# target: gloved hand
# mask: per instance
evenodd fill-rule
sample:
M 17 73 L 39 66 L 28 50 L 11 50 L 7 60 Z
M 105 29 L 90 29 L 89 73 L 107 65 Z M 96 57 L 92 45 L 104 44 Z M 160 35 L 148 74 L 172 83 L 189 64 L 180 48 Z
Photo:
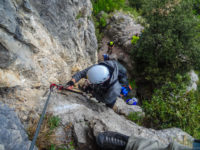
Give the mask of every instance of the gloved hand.
M 70 81 L 66 83 L 66 86 L 74 86 L 74 83 L 71 79 Z
M 73 89 L 74 83 L 71 79 L 70 81 L 66 83 L 65 88 L 69 89 Z
M 126 87 L 122 87 L 121 90 L 121 94 L 126 97 L 127 96 L 129 91 L 128 91 Z

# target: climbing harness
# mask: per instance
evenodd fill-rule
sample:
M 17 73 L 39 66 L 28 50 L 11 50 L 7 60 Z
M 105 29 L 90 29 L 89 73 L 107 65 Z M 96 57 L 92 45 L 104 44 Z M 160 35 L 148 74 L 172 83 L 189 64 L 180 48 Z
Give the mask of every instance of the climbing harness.
M 54 87 L 55 87 L 59 90 L 64 90 L 79 94 L 83 95 L 83 93 L 79 91 L 73 91 L 75 90 L 66 89 L 68 88 L 61 85 L 51 84 L 50 87 L 50 91 L 44 107 L 42 113 L 42 114 L 38 123 L 35 134 L 34 135 L 31 145 L 29 149 L 29 150 L 33 150 L 35 143 L 37 139 L 38 133 L 39 135 L 40 128 L 44 118 L 46 111 L 46 109 L 48 105 L 50 98 L 52 92 Z

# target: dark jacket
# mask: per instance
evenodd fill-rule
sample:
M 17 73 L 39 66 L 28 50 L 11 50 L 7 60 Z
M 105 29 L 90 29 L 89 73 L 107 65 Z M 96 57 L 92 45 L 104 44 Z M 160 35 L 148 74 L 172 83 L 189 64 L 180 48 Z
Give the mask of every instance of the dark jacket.
M 105 83 L 102 85 L 92 85 L 93 91 L 93 96 L 98 100 L 107 104 L 111 104 L 115 102 L 118 96 L 120 96 L 121 89 L 121 85 L 119 82 L 119 78 L 122 79 L 123 79 L 122 75 L 121 78 L 119 75 L 126 74 L 126 69 L 120 64 L 116 61 L 112 60 L 111 60 L 107 61 L 101 62 L 97 65 L 102 65 L 106 66 L 109 70 L 111 76 L 109 80 Z M 86 78 L 87 72 L 91 67 L 96 66 L 94 65 L 92 66 L 87 68 L 79 72 L 74 75 L 73 76 L 77 83 L 81 78 Z M 126 77 L 125 79 L 127 79 Z M 122 74 L 121 73 L 122 71 Z

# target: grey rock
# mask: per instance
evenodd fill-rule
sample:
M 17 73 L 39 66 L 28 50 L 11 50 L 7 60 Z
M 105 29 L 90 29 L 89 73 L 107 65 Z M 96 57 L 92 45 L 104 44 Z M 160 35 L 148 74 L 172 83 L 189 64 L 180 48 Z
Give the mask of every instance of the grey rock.
M 91 56 L 91 60 L 94 64 L 96 62 L 94 55 L 97 48 L 97 43 L 96 39 L 94 26 L 92 22 L 88 20 L 86 22 L 87 16 L 91 16 L 91 4 L 89 0 L 76 1 L 72 1 L 72 2 L 62 0 L 58 1 L 52 1 L 54 0 L 49 1 L 33 0 L 30 1 L 34 7 L 38 12 L 40 15 L 40 17 L 44 23 L 45 26 L 48 30 L 54 37 L 58 37 L 63 46 L 69 49 L 76 49 L 79 51 L 81 47 L 80 46 L 84 47 L 86 53 L 83 55 L 87 56 L 87 55 Z M 83 20 L 81 24 L 77 22 L 76 16 L 80 14 L 85 17 L 84 22 Z M 81 34 L 85 35 L 83 36 L 77 36 Z
M 139 34 L 139 36 L 144 28 L 144 27 L 140 26 L 142 25 L 136 23 L 136 22 L 133 18 L 128 15 L 126 15 L 120 12 L 117 12 L 111 17 L 109 21 L 109 26 L 108 24 L 106 32 L 110 37 L 111 39 L 115 41 L 118 45 L 122 46 L 126 52 L 131 52 L 129 51 L 133 48 L 133 44 L 131 42 L 132 36 L 136 34 Z
M 78 144 L 86 144 L 87 143 L 87 139 L 88 139 L 87 135 L 89 128 L 87 124 L 85 123 L 87 122 L 82 122 L 78 123 L 75 123 L 74 125 L 74 129 L 75 139 L 77 140 Z
M 0 150 L 5 150 L 4 145 L 0 144 Z
M 26 133 L 24 129 L 22 124 L 20 123 L 19 119 L 16 115 L 14 111 L 7 106 L 0 102 L 0 116 L 1 120 L 0 131 L 0 149 L 13 150 L 27 150 L 29 147 L 31 142 L 30 142 Z M 36 146 L 34 149 L 37 150 Z
M 9 32 L 14 34 L 17 26 L 16 18 L 17 16 L 16 10 L 11 1 L 10 0 L 6 1 L 8 0 L 4 1 L 6 0 L 1 0 L 0 3 L 0 27 L 2 27 L 9 31 Z
M 92 135 L 96 136 L 99 132 L 108 131 L 113 131 L 121 133 L 129 136 L 134 135 L 139 137 L 143 137 L 152 139 L 157 140 L 161 142 L 166 145 L 173 140 L 174 140 L 180 143 L 184 143 L 184 139 L 185 137 L 188 141 L 192 141 L 194 139 L 190 135 L 184 132 L 180 129 L 174 128 L 170 129 L 160 130 L 149 129 L 139 126 L 133 122 L 126 119 L 125 114 L 129 112 L 137 112 L 137 111 L 141 112 L 141 108 L 137 107 L 129 108 L 131 106 L 122 104 L 123 105 L 119 110 L 124 111 L 124 115 L 120 115 L 116 113 L 111 109 L 106 107 L 103 103 L 98 103 L 97 101 L 89 99 L 83 96 L 71 93 L 67 93 L 63 94 L 56 94 L 56 93 L 52 95 L 52 99 L 50 103 L 48 111 L 62 118 L 62 124 L 67 125 L 70 121 L 74 126 L 74 135 L 77 139 L 78 145 L 88 145 L 88 138 L 90 138 L 94 141 L 94 137 L 90 135 L 90 130 L 92 131 Z M 116 101 L 124 101 L 119 99 Z M 129 110 L 126 112 L 125 110 Z
M 191 70 L 189 73 L 190 79 L 190 84 L 187 88 L 187 91 L 196 90 L 197 90 L 197 85 L 199 80 L 198 75 L 193 71 L 195 70 Z
M 24 9 L 28 12 L 32 12 L 32 9 L 30 4 L 28 0 L 24 0 L 23 5 Z
M 127 116 L 131 113 L 138 112 L 143 113 L 142 109 L 140 109 L 142 108 L 136 105 L 127 105 L 124 101 L 123 99 L 119 98 L 118 97 L 116 104 L 115 104 L 117 108 L 117 112 L 120 114 L 122 114 L 126 116 Z
M 66 82 L 74 72 L 85 68 L 97 62 L 97 42 L 95 34 L 95 29 L 93 23 L 90 18 L 92 13 L 92 5 L 90 0 L 76 1 L 71 1 L 61 0 L 57 1 L 53 0 L 35 0 L 0 0 L 0 57 L 0 66 L 1 70 L 0 83 L 0 87 L 26 86 L 30 88 L 33 86 L 41 84 L 45 86 L 49 84 L 49 82 Z M 78 14 L 82 14 L 80 18 L 76 18 Z
M 11 52 L 9 52 L 0 42 L 0 68 L 6 68 L 10 66 L 16 59 L 16 55 Z

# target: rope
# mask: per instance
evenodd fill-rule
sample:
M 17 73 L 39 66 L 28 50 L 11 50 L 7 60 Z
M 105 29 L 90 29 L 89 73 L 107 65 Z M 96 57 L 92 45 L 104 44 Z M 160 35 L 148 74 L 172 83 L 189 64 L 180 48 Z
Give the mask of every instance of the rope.
M 33 150 L 37 137 L 39 133 L 40 128 L 44 118 L 46 111 L 47 106 L 50 99 L 51 93 L 53 90 L 53 88 L 50 88 L 50 92 L 46 101 L 45 105 L 43 109 L 43 111 L 37 126 L 35 134 L 30 147 L 29 150 Z
M 40 128 L 44 118 L 46 111 L 46 109 L 48 105 L 50 99 L 51 93 L 53 90 L 54 85 L 58 90 L 64 90 L 79 94 L 83 95 L 84 94 L 80 91 L 81 92 L 72 90 L 62 87 L 64 86 L 53 84 L 51 84 L 50 88 L 50 92 L 46 101 L 45 105 L 43 109 L 42 114 L 38 123 L 35 134 L 34 133 L 34 137 L 33 139 L 30 147 L 29 150 L 33 150 L 35 144 L 37 139 L 38 133 L 39 135 Z

